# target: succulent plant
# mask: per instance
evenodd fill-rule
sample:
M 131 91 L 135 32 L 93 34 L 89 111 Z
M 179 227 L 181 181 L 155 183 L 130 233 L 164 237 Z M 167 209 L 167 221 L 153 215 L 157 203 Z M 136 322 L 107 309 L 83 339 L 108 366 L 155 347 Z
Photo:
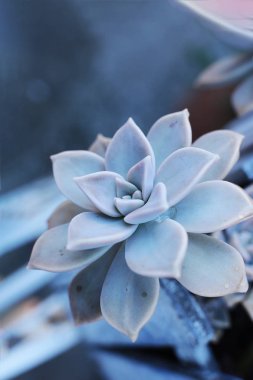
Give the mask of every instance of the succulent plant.
M 188 111 L 184 110 L 161 118 L 153 125 L 146 137 L 131 118 L 109 139 L 100 135 L 89 151 L 67 151 L 52 156 L 54 178 L 61 191 L 69 200 L 61 204 L 49 219 L 49 229 L 35 243 L 29 264 L 30 268 L 59 272 L 81 268 L 69 287 L 70 301 L 75 321 L 79 323 L 95 320 L 103 316 L 109 324 L 135 340 L 140 330 L 153 314 L 159 297 L 159 277 L 175 278 L 188 290 L 198 295 L 209 297 L 223 296 L 235 292 L 247 292 L 248 286 L 244 263 L 240 253 L 233 247 L 207 234 L 224 229 L 243 220 L 253 214 L 253 205 L 249 196 L 238 186 L 222 180 L 238 159 L 242 136 L 235 132 L 223 130 L 211 132 L 201 137 L 192 144 L 192 137 Z
M 177 0 L 182 4 L 192 10 L 201 17 L 205 24 L 218 34 L 220 38 L 242 52 L 237 53 L 232 56 L 219 60 L 202 72 L 197 81 L 197 85 L 204 87 L 220 86 L 239 83 L 232 95 L 232 105 L 239 116 L 253 110 L 253 15 L 253 2 L 250 0 L 239 1 L 223 0 L 207 0 L 203 1 L 189 0 Z

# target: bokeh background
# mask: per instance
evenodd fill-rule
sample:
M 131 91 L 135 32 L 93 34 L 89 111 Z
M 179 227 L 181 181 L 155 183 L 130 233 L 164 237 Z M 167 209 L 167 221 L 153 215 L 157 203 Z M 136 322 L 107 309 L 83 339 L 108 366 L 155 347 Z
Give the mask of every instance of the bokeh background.
M 226 53 L 229 49 L 203 28 L 193 16 L 175 5 L 175 0 L 148 1 L 142 0 L 129 1 L 43 0 L 2 0 L 0 4 L 1 64 L 1 85 L 3 98 L 2 109 L 2 140 L 3 190 L 7 191 L 31 180 L 50 173 L 49 155 L 67 149 L 87 149 L 98 132 L 111 136 L 131 115 L 146 132 L 156 119 L 167 113 L 181 109 L 198 73 L 210 63 Z
M 154 368 L 148 370 L 144 364 L 137 368 L 148 357 L 141 353 L 139 363 L 131 358 L 112 360 L 115 355 L 91 350 L 92 336 L 86 341 L 85 328 L 74 328 L 68 309 L 67 286 L 73 274 L 60 276 L 28 271 L 26 267 L 34 239 L 46 226 L 46 220 L 53 208 L 62 200 L 50 181 L 51 167 L 49 156 L 64 150 L 87 149 L 99 132 L 110 137 L 131 116 L 144 131 L 148 130 L 155 120 L 167 113 L 177 111 L 192 105 L 193 84 L 199 73 L 212 62 L 229 53 L 230 49 L 203 27 L 195 17 L 171 0 L 149 1 L 144 0 L 126 1 L 92 0 L 0 0 L 0 34 L 1 128 L 2 192 L 0 197 L 2 234 L 0 247 L 0 379 L 106 379 L 132 379 L 138 373 L 154 379 L 170 379 L 168 370 L 155 367 L 163 355 L 159 354 L 159 360 L 154 352 L 148 358 L 156 363 Z M 193 379 L 185 373 L 175 375 L 178 369 L 171 369 L 172 380 Z M 121 351 L 114 348 L 117 355 Z

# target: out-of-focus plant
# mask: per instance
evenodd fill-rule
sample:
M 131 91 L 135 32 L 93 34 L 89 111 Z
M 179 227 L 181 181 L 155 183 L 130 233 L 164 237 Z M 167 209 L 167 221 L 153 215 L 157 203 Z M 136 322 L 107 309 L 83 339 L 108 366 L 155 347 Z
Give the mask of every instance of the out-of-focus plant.
M 222 296 L 236 292 L 246 292 L 248 288 L 244 263 L 240 253 L 233 247 L 206 234 L 221 230 L 241 221 L 253 214 L 253 204 L 247 194 L 238 186 L 222 180 L 238 159 L 242 136 L 232 131 L 214 131 L 203 136 L 193 143 L 187 110 L 162 117 L 152 127 L 146 137 L 131 118 L 115 134 L 111 140 L 100 135 L 89 151 L 69 151 L 60 153 L 52 157 L 54 177 L 59 189 L 70 200 L 60 205 L 49 219 L 49 229 L 35 243 L 29 265 L 34 268 L 58 272 L 82 268 L 70 286 L 70 300 L 74 317 L 77 323 L 95 320 L 102 316 L 113 326 L 135 340 L 140 330 L 153 314 L 159 295 L 159 277 L 175 278 L 185 287 L 195 294 L 209 297 Z
M 189 0 L 178 0 L 183 4 L 202 17 L 206 24 L 214 30 L 220 37 L 231 45 L 239 49 L 241 52 L 229 57 L 222 59 L 208 67 L 199 77 L 196 85 L 208 87 L 240 83 L 233 92 L 232 97 L 232 105 L 239 116 L 253 110 L 253 2 L 250 0 L 237 0 L 233 1 L 229 0 L 207 0 L 203 1 Z
M 236 166 L 231 174 L 231 180 L 236 181 L 240 181 L 241 173 L 244 173 L 249 180 L 253 180 L 253 0 L 207 0 L 203 1 L 189 0 L 176 0 L 180 3 L 192 10 L 195 14 L 199 15 L 205 26 L 209 27 L 213 31 L 224 41 L 240 51 L 231 56 L 223 58 L 210 66 L 202 72 L 196 82 L 198 86 L 207 88 L 221 86 L 232 85 L 236 87 L 232 90 L 231 103 L 239 118 L 225 126 L 244 135 L 245 139 L 242 145 L 241 150 L 243 157 Z

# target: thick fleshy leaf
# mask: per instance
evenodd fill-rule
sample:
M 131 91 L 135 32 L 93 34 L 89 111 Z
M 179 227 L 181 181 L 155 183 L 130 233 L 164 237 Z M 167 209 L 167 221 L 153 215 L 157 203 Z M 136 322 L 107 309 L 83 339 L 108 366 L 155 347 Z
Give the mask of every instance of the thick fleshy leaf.
M 232 103 L 234 108 L 239 115 L 245 114 L 248 112 L 253 110 L 253 75 L 251 75 L 251 76 L 242 82 L 236 89 L 233 93 L 232 98 Z M 252 59 L 253 61 L 253 56 Z
M 241 50 L 252 50 L 253 32 L 252 28 L 253 6 L 252 0 L 235 1 L 227 0 L 206 0 L 202 1 L 190 0 L 177 0 L 182 4 L 188 7 L 204 19 L 204 24 L 213 29 L 214 32 L 217 32 L 218 36 L 234 47 Z
M 176 211 L 173 219 L 183 225 L 186 231 L 196 233 L 209 233 L 224 229 L 232 225 L 240 222 L 251 215 L 253 216 L 253 203 L 245 191 L 238 186 L 225 181 L 220 181 L 209 181 L 202 183 L 196 185 L 189 195 L 176 205 Z
M 138 208 L 143 206 L 144 205 L 144 201 L 140 199 L 129 199 L 115 198 L 115 205 L 116 207 L 122 215 L 126 215 L 130 213 Z
M 188 247 L 182 267 L 182 273 L 179 282 L 191 292 L 198 295 L 208 297 L 217 297 L 226 295 L 231 293 L 242 292 L 246 292 L 248 287 L 246 280 L 245 266 L 242 258 L 239 252 L 229 245 L 210 236 L 198 234 L 189 234 Z M 245 283 L 244 289 L 240 284 Z
M 136 340 L 141 329 L 151 317 L 156 307 L 159 295 L 159 280 L 156 278 L 143 277 L 131 271 L 125 262 L 124 245 L 123 245 L 116 256 L 109 270 L 103 285 L 101 296 L 101 308 L 103 316 L 109 324 L 130 337 L 134 341 Z
M 92 173 L 104 170 L 104 159 L 94 153 L 86 151 L 67 151 L 51 156 L 53 166 L 53 172 L 56 183 L 61 192 L 70 200 L 81 207 L 90 210 L 94 210 L 94 207 L 87 196 L 82 192 L 78 186 L 74 181 L 74 177 L 83 176 Z
M 203 177 L 206 172 L 214 163 L 218 158 L 217 156 L 207 151 L 197 148 L 189 147 L 180 149 L 171 154 L 163 163 L 158 170 L 156 177 L 156 183 L 160 182 L 164 183 L 167 189 L 167 199 L 170 207 L 174 205 L 187 195 L 195 184 Z
M 116 196 L 116 184 L 115 179 L 120 176 L 114 172 L 103 171 L 80 177 L 74 179 L 80 188 L 90 200 L 94 205 L 97 209 L 103 213 L 112 217 L 119 217 L 120 215 L 114 204 L 114 200 Z
M 143 199 L 145 201 L 147 200 L 152 190 L 154 181 L 155 172 L 155 168 L 154 163 L 151 157 L 152 156 L 147 156 L 142 160 L 132 167 L 129 171 L 127 177 L 129 182 L 134 184 L 137 188 L 141 190 Z
M 66 249 L 68 228 L 69 224 L 64 224 L 53 228 L 43 233 L 34 245 L 31 257 L 29 262 L 28 267 L 32 269 L 39 269 L 52 272 L 62 272 L 72 270 L 81 267 L 86 267 L 88 266 L 102 256 L 110 247 L 106 246 L 100 248 L 83 251 L 71 251 Z
M 125 223 L 123 219 L 117 218 L 112 218 L 99 214 L 91 212 L 86 212 L 76 216 L 70 223 L 68 233 L 68 249 L 73 250 L 83 250 L 101 247 L 108 245 L 113 245 L 126 239 L 136 230 L 137 226 Z
M 131 195 L 137 190 L 136 186 L 132 184 L 121 177 L 119 175 L 116 179 L 116 196 L 120 198 L 121 198 L 127 195 Z
M 253 61 L 250 55 L 238 54 L 233 56 L 222 59 L 209 66 L 206 70 L 202 72 L 197 81 L 197 85 L 200 86 L 207 87 L 220 85 L 221 86 L 233 83 L 242 78 L 253 70 Z
M 161 222 L 154 222 L 146 223 L 138 227 L 137 231 L 126 241 L 125 248 L 126 261 L 131 270 L 141 275 L 155 277 L 167 277 L 178 278 L 181 273 L 181 267 L 186 251 L 188 238 L 186 232 L 182 226 L 169 218 Z
M 100 299 L 103 283 L 115 255 L 119 249 L 119 245 L 115 245 L 98 260 L 90 265 L 89 267 L 84 269 L 77 274 L 72 281 L 69 288 L 69 296 L 71 309 L 74 320 L 76 324 L 87 323 L 98 319 L 102 317 L 100 305 Z
M 48 227 L 49 229 L 59 225 L 69 223 L 71 219 L 80 213 L 84 211 L 83 208 L 80 207 L 73 203 L 69 201 L 64 201 L 59 205 L 51 215 L 48 220 Z
M 220 131 L 215 131 L 205 134 L 196 140 L 192 146 L 203 149 L 208 151 L 219 156 L 220 158 L 217 162 L 208 169 L 205 174 L 201 179 L 201 181 L 204 181 L 216 179 L 223 179 L 227 175 L 239 158 L 240 151 L 240 147 L 244 137 L 240 134 L 232 131 L 226 130 L 218 130 Z
M 144 134 L 131 118 L 115 133 L 115 134 L 111 142 L 108 147 L 105 158 L 106 166 L 106 170 L 115 172 L 121 174 L 125 179 L 130 168 L 147 156 L 151 156 L 154 161 L 154 154 L 150 144 Z
M 134 224 L 138 224 L 145 223 L 149 221 L 153 220 L 168 209 L 167 196 L 166 188 L 163 183 L 159 183 L 155 185 L 155 186 L 151 194 L 149 199 L 145 205 L 126 215 L 124 219 L 126 223 Z
M 190 146 L 192 141 L 192 137 L 191 126 L 189 120 L 189 114 L 188 110 L 183 110 L 183 111 L 170 114 L 164 116 L 156 121 L 154 125 L 151 128 L 147 136 L 147 137 L 150 142 L 155 154 L 157 168 L 159 168 L 160 164 L 172 153 L 176 150 L 181 148 Z
M 89 152 L 90 151 L 97 154 L 102 157 L 105 157 L 105 154 L 108 146 L 111 140 L 111 138 L 106 137 L 101 134 L 98 134 L 95 140 L 89 148 Z

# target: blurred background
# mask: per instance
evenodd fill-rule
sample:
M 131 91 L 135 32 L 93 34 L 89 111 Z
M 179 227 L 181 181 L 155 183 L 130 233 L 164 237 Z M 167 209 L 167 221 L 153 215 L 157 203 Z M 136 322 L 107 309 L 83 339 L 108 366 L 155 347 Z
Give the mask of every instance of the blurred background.
M 98 351 L 101 340 L 95 326 L 74 327 L 68 307 L 67 286 L 74 274 L 57 275 L 26 269 L 34 239 L 46 228 L 46 220 L 55 207 L 62 199 L 51 178 L 51 167 L 49 156 L 64 150 L 87 149 L 99 132 L 109 137 L 131 116 L 145 132 L 155 121 L 164 114 L 192 106 L 193 118 L 197 119 L 196 103 L 193 97 L 193 83 L 200 72 L 211 63 L 231 51 L 201 25 L 194 16 L 175 4 L 175 0 L 152 1 L 138 0 L 134 1 L 38 0 L 0 0 L 1 110 L 1 126 L 2 192 L 0 197 L 1 217 L 0 270 L 0 379 L 40 379 L 44 378 L 79 379 L 134 379 L 137 373 L 153 379 L 197 379 L 184 370 L 169 366 L 165 355 L 152 353 L 149 360 L 153 367 L 140 364 L 148 358 L 142 353 L 137 361 L 129 355 L 123 360 L 120 355 L 122 348 L 114 349 L 122 343 L 121 336 L 108 329 L 102 343 L 114 342 L 113 351 Z M 127 339 L 123 338 L 123 344 L 128 344 Z

